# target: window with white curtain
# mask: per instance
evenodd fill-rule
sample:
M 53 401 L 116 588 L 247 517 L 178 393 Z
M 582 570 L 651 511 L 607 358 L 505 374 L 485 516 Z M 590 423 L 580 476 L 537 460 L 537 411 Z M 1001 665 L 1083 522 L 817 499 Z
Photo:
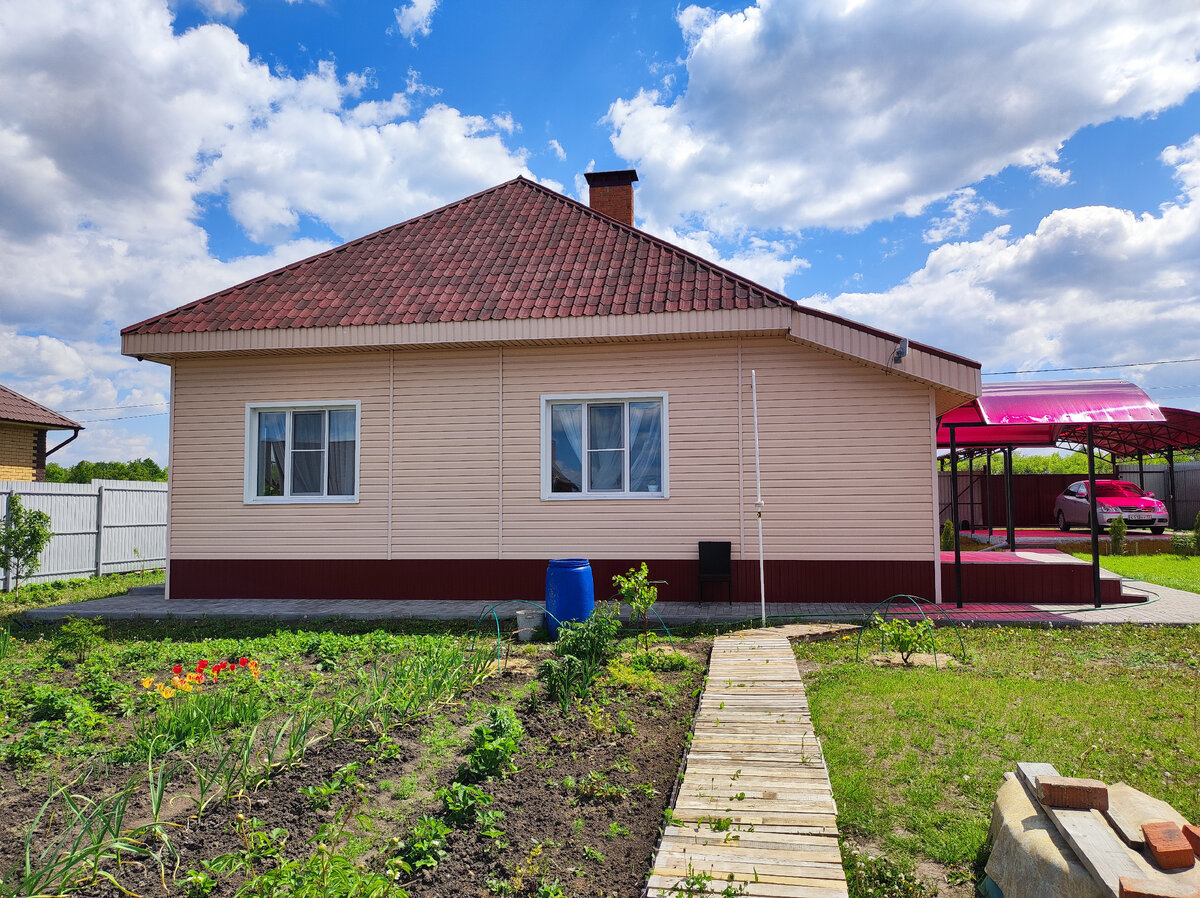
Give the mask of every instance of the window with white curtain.
M 626 395 L 618 398 L 605 396 L 543 396 L 542 498 L 547 499 L 598 498 L 665 498 L 667 493 L 667 397 L 665 393 Z
M 250 503 L 355 502 L 358 498 L 359 402 L 344 402 L 247 404 L 246 413 L 246 457 L 245 502 Z

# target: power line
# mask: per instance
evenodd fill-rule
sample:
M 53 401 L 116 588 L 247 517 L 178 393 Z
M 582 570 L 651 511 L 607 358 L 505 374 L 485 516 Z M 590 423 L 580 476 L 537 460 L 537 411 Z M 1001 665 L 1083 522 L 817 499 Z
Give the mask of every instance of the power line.
M 1053 368 L 1045 369 L 1022 369 L 1007 371 L 983 372 L 981 376 L 991 376 L 1021 374 L 1112 369 L 1195 362 L 1200 362 L 1200 358 L 1185 358 L 1133 363 L 1102 365 Z
M 86 419 L 80 423 L 86 424 L 110 421 L 115 421 L 164 416 L 169 414 L 169 412 L 161 412 L 148 414 L 95 419 Z
M 123 405 L 104 407 L 65 409 L 60 411 L 66 413 L 113 410 L 122 409 L 143 408 L 170 405 L 169 401 L 132 405 Z

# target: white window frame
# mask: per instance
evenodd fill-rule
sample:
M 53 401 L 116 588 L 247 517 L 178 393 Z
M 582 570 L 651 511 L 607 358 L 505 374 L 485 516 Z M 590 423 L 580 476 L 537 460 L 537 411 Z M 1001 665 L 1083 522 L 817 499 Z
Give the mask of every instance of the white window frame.
M 361 400 L 307 400 L 287 402 L 252 402 L 245 405 L 244 505 L 303 504 L 355 504 L 359 502 L 361 467 Z M 258 412 L 334 411 L 351 409 L 355 412 L 354 454 L 355 462 L 353 495 L 341 495 L 257 496 L 257 454 Z M 288 413 L 286 426 L 284 483 L 290 489 L 293 482 L 292 470 L 293 444 L 293 417 Z M 328 487 L 328 446 L 329 432 L 327 418 L 322 480 L 323 490 Z
M 540 398 L 541 420 L 541 498 L 546 501 L 663 500 L 669 498 L 669 405 L 667 391 L 652 391 L 648 392 L 542 394 Z M 582 461 L 584 469 L 581 473 L 585 480 L 585 490 L 578 493 L 552 492 L 551 405 L 558 403 L 626 403 L 656 399 L 661 402 L 661 464 L 662 488 L 657 492 L 621 492 L 609 491 L 587 492 L 586 487 L 586 448 Z M 624 483 L 629 483 L 629 468 L 632 456 L 628 430 L 628 409 L 626 404 L 624 420 L 625 458 Z

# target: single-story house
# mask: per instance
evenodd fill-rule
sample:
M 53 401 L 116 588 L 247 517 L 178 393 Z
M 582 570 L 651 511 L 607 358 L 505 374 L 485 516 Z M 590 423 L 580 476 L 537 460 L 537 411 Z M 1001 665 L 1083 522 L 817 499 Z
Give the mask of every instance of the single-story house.
M 933 597 L 939 585 L 935 436 L 937 416 L 980 393 L 980 370 L 974 362 L 797 303 L 633 226 L 634 171 L 591 173 L 590 207 L 522 177 L 123 329 L 123 353 L 171 366 L 170 598 L 539 599 L 548 558 L 590 558 L 600 599 L 607 596 L 612 573 L 646 560 L 665 600 L 696 600 L 699 541 L 730 542 L 733 598 L 757 601 L 759 593 L 752 373 L 757 379 L 767 596 L 770 601 L 876 600 L 899 591 Z
M 0 384 L 0 481 L 44 482 L 47 456 L 73 440 L 83 428 L 77 423 Z M 70 437 L 51 449 L 47 450 L 47 433 L 52 430 L 74 430 Z

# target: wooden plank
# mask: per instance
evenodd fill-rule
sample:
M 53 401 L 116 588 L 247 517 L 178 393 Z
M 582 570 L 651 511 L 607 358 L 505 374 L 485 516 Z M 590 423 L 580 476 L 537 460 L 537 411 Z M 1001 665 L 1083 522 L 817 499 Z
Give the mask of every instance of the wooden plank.
M 715 876 L 709 888 L 718 891 L 731 881 L 745 887 L 747 898 L 845 898 L 847 892 L 837 839 L 836 810 L 819 740 L 815 735 L 801 678 L 786 638 L 773 631 L 762 631 L 751 636 L 735 634 L 718 638 L 711 653 L 709 675 L 694 724 L 691 744 L 674 813 L 680 824 L 666 827 L 648 883 L 648 895 L 668 892 L 690 872 L 705 871 Z M 723 821 L 728 829 L 712 830 L 713 820 Z
M 1145 872 L 1135 864 L 1100 812 L 1093 809 L 1081 810 L 1055 808 L 1039 805 L 1071 847 L 1082 864 L 1086 867 L 1108 898 L 1118 898 L 1120 877 L 1144 878 Z M 1053 765 L 1019 763 L 1017 773 L 1026 789 L 1036 802 L 1036 777 L 1040 775 L 1059 775 Z

